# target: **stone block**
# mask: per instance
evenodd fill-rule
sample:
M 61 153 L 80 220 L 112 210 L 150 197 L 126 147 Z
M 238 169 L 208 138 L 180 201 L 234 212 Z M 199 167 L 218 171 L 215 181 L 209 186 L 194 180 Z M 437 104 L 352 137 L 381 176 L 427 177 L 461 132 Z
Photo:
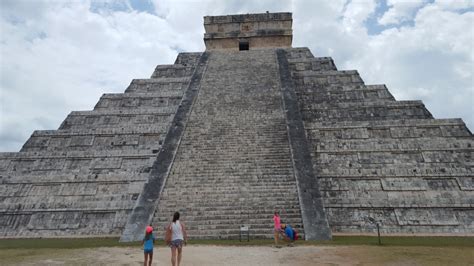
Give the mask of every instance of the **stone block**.
M 416 134 L 421 137 L 440 137 L 442 136 L 442 132 L 439 126 L 437 127 L 417 127 L 415 133 Z
M 189 83 L 189 77 L 185 77 L 183 78 L 170 78 L 148 79 L 134 79 L 127 89 L 126 89 L 125 93 L 175 93 L 180 92 L 180 95 L 182 95 L 182 91 L 185 86 Z
M 28 192 L 28 196 L 42 196 L 49 195 L 53 196 L 54 195 L 58 195 L 60 190 L 61 190 L 61 184 L 49 184 L 45 183 L 47 184 L 33 184 L 29 190 Z
M 70 211 L 72 212 L 38 212 L 32 214 L 26 229 L 33 230 L 66 230 L 77 229 L 79 228 L 82 212 Z
M 91 165 L 91 169 L 117 169 L 121 167 L 122 159 L 123 158 L 96 158 L 92 160 Z
M 455 178 L 426 178 L 425 180 L 430 190 L 438 190 L 455 191 L 460 189 L 460 187 L 457 182 Z M 462 187 L 461 190 L 463 190 Z
M 397 164 L 411 162 L 423 162 L 423 158 L 421 154 L 417 151 L 407 152 L 382 152 L 375 151 L 371 152 L 358 152 L 358 161 L 362 164 L 371 164 L 375 163 L 386 164 Z
M 443 134 L 443 136 L 460 137 L 472 137 L 472 135 L 464 124 L 463 122 L 462 125 L 454 125 L 446 126 L 442 125 L 440 128 Z
M 327 190 L 337 191 L 342 190 L 347 190 L 345 191 L 354 190 L 361 190 L 365 191 L 370 190 L 381 190 L 381 185 L 379 179 L 359 179 L 337 178 L 319 178 L 320 188 L 322 191 Z
M 8 159 L 0 158 L 0 171 L 7 171 L 5 170 L 9 169 L 10 163 L 11 163 L 11 159 Z
M 462 226 L 467 229 L 468 232 L 473 230 L 474 228 L 474 209 L 470 208 L 465 208 L 467 209 L 462 209 L 452 210 L 455 212 L 456 216 L 457 219 Z
M 94 140 L 94 136 L 72 136 L 69 143 L 69 146 L 90 146 L 93 144 Z
M 382 185 L 383 190 L 394 191 L 422 191 L 427 190 L 428 186 L 427 181 L 421 178 L 383 178 L 380 180 Z
M 128 194 L 140 194 L 145 184 L 143 181 L 139 181 L 135 182 L 130 182 L 129 185 L 128 190 Z
M 49 138 L 47 137 L 41 137 L 31 136 L 24 145 L 23 148 L 34 147 L 47 147 L 49 144 Z
M 472 161 L 474 151 L 470 150 L 464 150 L 466 151 L 460 150 L 456 151 L 450 150 L 452 151 L 426 151 L 422 152 L 423 157 L 424 161 L 433 163 L 438 162 L 446 163 L 455 162 L 467 162 Z
M 75 172 L 78 171 L 87 169 L 91 166 L 92 160 L 93 159 L 85 158 L 69 158 L 67 159 L 66 160 L 65 169 L 67 169 Z
M 347 154 L 335 153 L 337 154 L 331 153 L 323 153 L 319 154 L 319 161 L 322 163 L 332 164 L 333 163 L 340 163 L 347 164 L 347 165 L 351 162 L 357 162 L 358 160 L 358 155 L 356 154 Z
M 4 184 L 0 184 L 0 195 L 2 195 L 2 197 L 12 197 L 19 194 L 22 188 L 22 184 L 14 184 L 2 183 Z
M 118 135 L 114 137 L 114 142 L 113 140 L 112 145 L 119 146 L 134 146 L 138 145 L 138 142 L 139 136 L 135 135 Z
M 60 170 L 64 168 L 65 164 L 65 159 L 61 158 L 46 158 L 44 159 L 40 159 L 35 161 L 34 171 L 35 170 L 39 170 L 43 171 L 52 170 Z
M 178 64 L 186 66 L 190 65 L 191 66 L 195 66 L 198 62 L 202 54 L 203 53 L 197 52 L 193 52 L 195 53 L 179 53 L 174 63 L 174 64 Z
M 460 189 L 463 190 L 473 191 L 474 189 L 474 177 L 472 176 L 468 176 L 464 177 L 456 177 L 456 180 L 458 184 Z
M 97 183 L 63 183 L 59 192 L 58 195 L 65 196 L 87 196 L 96 195 L 97 191 Z
M 109 211 L 105 212 L 83 212 L 79 219 L 79 223 L 78 228 L 84 228 L 88 231 L 94 232 L 92 233 L 96 234 L 109 234 L 113 230 L 113 226 L 116 214 L 114 211 Z
M 115 212 L 117 213 L 116 214 L 113 222 L 113 226 L 119 233 L 124 231 L 122 230 L 124 229 L 128 219 L 129 213 L 130 215 L 131 210 L 119 210 Z M 156 229 L 157 231 L 157 233 L 159 229 Z M 154 227 L 156 228 L 156 226 Z M 158 235 L 157 237 L 159 237 Z
M 4 235 L 11 234 L 12 231 L 16 230 L 20 230 L 27 226 L 30 220 L 31 214 L 8 214 L 2 213 L 2 215 L 0 215 L 0 232 Z
M 387 192 L 389 200 L 387 204 L 392 207 L 434 207 L 444 209 L 442 208 L 455 207 L 464 207 L 474 203 L 473 199 L 469 197 L 467 193 L 462 191 L 438 191 L 428 190 L 426 191 L 389 191 Z
M 146 171 L 148 168 L 148 172 L 155 158 L 154 157 L 152 158 L 148 157 L 146 158 L 123 158 L 122 161 L 121 168 L 125 170 L 132 171 Z
M 18 160 L 11 160 L 10 166 L 11 171 L 25 172 L 29 172 L 33 170 L 35 166 L 35 160 L 33 159 L 22 159 Z
M 62 149 L 63 147 L 70 146 L 71 137 L 51 137 L 49 141 L 48 148 L 50 150 L 58 149 Z
M 448 209 L 418 209 L 395 209 L 395 212 L 399 225 L 428 225 L 432 226 L 449 225 L 459 225 L 459 222 L 455 214 L 452 210 Z
M 102 195 L 115 195 L 120 196 L 118 195 L 123 195 L 125 196 L 127 192 L 128 190 L 128 184 L 122 183 L 111 183 L 107 184 L 98 184 L 97 187 L 97 194 Z
M 371 224 L 368 218 L 370 217 L 382 223 L 382 227 L 387 225 L 394 224 L 398 224 L 397 219 L 395 213 L 392 209 L 379 209 L 377 208 L 367 209 L 349 208 L 351 209 L 341 208 L 328 208 L 327 211 L 330 224 L 333 229 L 340 228 L 344 228 L 341 230 L 345 230 L 345 228 L 355 226 L 358 232 L 376 231 L 375 225 Z

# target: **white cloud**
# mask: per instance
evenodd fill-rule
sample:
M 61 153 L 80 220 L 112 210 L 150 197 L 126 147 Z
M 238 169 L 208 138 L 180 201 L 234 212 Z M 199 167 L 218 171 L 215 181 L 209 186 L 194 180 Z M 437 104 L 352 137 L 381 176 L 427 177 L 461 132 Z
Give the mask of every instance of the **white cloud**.
M 378 21 L 381 25 L 398 24 L 407 21 L 413 18 L 415 11 L 420 7 L 428 1 L 426 0 L 388 0 L 386 5 L 390 6 L 389 10 L 383 14 L 383 15 Z
M 469 12 L 461 14 L 444 9 L 437 4 L 427 5 L 419 10 L 414 20 L 414 26 L 409 26 L 389 29 L 376 36 L 371 36 L 367 41 L 367 48 L 356 57 L 344 62 L 344 67 L 358 68 L 367 83 L 387 83 L 391 92 L 400 100 L 422 99 L 430 111 L 438 118 L 461 117 L 471 126 L 473 125 L 474 86 L 472 69 L 474 69 L 474 40 L 473 31 L 474 12 Z
M 96 2 L 80 1 L 68 2 L 24 1 L 0 1 L 0 151 L 17 151 L 35 129 L 56 129 L 71 110 L 91 110 L 103 92 L 123 92 L 133 78 L 147 78 L 157 64 L 171 64 L 179 51 L 204 51 L 202 16 L 242 13 L 293 11 L 294 46 L 308 46 L 315 56 L 332 56 L 339 69 L 357 69 L 367 84 L 385 83 L 398 99 L 422 99 L 436 118 L 462 117 L 470 126 L 474 125 L 473 94 L 474 44 L 473 19 L 472 1 L 456 1 L 452 3 L 439 1 L 410 9 L 411 17 L 398 16 L 398 21 L 411 20 L 410 26 L 387 29 L 376 35 L 367 35 L 367 19 L 375 14 L 376 2 L 372 0 L 362 1 L 335 0 L 331 1 L 246 1 L 190 0 L 186 1 L 154 0 L 156 14 L 133 11 L 126 0 L 119 1 L 124 8 L 107 10 L 107 6 L 118 2 L 108 0 L 98 10 L 90 7 Z
M 355 28 L 359 30 L 363 29 L 365 31 L 367 30 L 363 26 L 363 24 L 371 14 L 375 11 L 376 5 L 375 0 L 356 0 L 349 2 L 346 6 L 345 12 L 343 14 L 343 22 L 346 31 L 351 32 Z
M 434 4 L 445 10 L 461 10 L 465 9 L 474 8 L 474 1 L 470 0 L 436 0 Z

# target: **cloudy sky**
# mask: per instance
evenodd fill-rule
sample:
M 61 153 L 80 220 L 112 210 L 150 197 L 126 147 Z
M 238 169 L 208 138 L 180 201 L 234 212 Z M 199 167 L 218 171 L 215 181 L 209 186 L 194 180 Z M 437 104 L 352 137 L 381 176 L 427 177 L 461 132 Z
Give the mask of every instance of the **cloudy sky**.
M 293 47 L 310 47 L 315 56 L 332 56 L 339 69 L 357 69 L 367 84 L 386 84 L 397 100 L 422 100 L 436 118 L 462 118 L 473 131 L 474 124 L 474 1 L 468 0 L 295 0 L 291 1 L 219 0 L 99 0 L 95 1 L 37 0 L 0 0 L 0 151 L 18 151 L 35 129 L 56 129 L 71 110 L 91 110 L 103 93 L 123 92 L 133 78 L 148 78 L 157 64 L 172 64 L 178 53 L 204 51 L 202 16 L 242 13 L 278 12 L 293 11 Z

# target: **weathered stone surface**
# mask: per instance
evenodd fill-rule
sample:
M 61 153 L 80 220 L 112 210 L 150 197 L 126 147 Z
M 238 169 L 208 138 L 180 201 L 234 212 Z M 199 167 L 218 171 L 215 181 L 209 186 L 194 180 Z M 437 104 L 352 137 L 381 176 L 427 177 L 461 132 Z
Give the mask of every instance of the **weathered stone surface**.
M 272 238 L 272 214 L 279 210 L 284 223 L 289 223 L 308 239 L 328 239 L 332 233 L 373 233 L 377 229 L 368 223 L 369 216 L 379 221 L 384 234 L 445 234 L 474 235 L 474 137 L 461 119 L 434 119 L 421 101 L 396 101 L 385 85 L 366 85 L 356 70 L 340 71 L 330 57 L 314 57 L 308 48 L 291 48 L 291 13 L 271 13 L 212 17 L 205 17 L 207 51 L 203 53 L 180 53 L 174 64 L 157 66 L 150 79 L 134 79 L 124 93 L 104 94 L 92 111 L 71 112 L 57 130 L 35 131 L 18 153 L 0 153 L 0 237 L 121 236 L 124 241 L 140 239 L 145 226 L 150 222 L 160 230 L 171 218 L 173 212 L 180 211 L 192 238 L 238 238 L 240 225 L 249 225 L 252 238 Z M 248 38 L 250 51 L 239 51 L 239 42 Z
M 254 49 L 276 47 L 291 47 L 292 39 L 292 13 L 263 13 L 261 14 L 235 15 L 221 16 L 208 16 L 204 17 L 204 25 L 205 29 L 204 40 L 206 46 L 206 50 L 230 50 L 239 51 L 239 42 L 243 41 L 247 44 L 249 49 Z
M 0 208 L 1 237 L 33 237 L 91 235 L 121 235 L 128 217 L 147 180 L 154 161 L 161 148 L 170 124 L 179 105 L 184 91 L 188 84 L 196 62 L 196 54 L 182 53 L 177 60 L 177 65 L 165 66 L 158 66 L 151 79 L 134 80 L 124 94 L 104 94 L 93 111 L 72 112 L 62 124 L 59 130 L 35 131 L 19 153 L 0 153 L 0 190 L 3 198 Z
M 275 50 L 261 50 L 242 52 L 209 52 L 209 60 L 206 71 L 202 79 L 200 91 L 189 118 L 186 129 L 161 198 L 158 203 L 153 222 L 161 228 L 168 222 L 174 211 L 180 210 L 186 221 L 190 236 L 197 238 L 238 238 L 239 229 L 242 224 L 249 225 L 251 233 L 254 237 L 272 237 L 272 217 L 274 210 L 280 211 L 284 221 L 290 223 L 304 234 L 286 127 L 286 120 L 281 104 L 282 97 L 279 81 L 279 73 Z
M 368 217 L 373 217 L 382 223 L 382 232 L 400 234 L 424 233 L 433 234 L 474 234 L 474 227 L 472 220 L 473 205 L 472 182 L 472 159 L 474 140 L 471 133 L 461 120 L 451 119 L 435 120 L 420 101 L 396 101 L 384 86 L 366 86 L 354 71 L 338 71 L 299 65 L 297 62 L 311 62 L 313 58 L 309 51 L 288 49 L 288 61 L 297 63 L 290 64 L 292 70 L 307 135 L 312 145 L 313 164 L 318 174 L 330 226 L 333 232 L 344 233 L 358 233 L 371 232 L 376 230 L 368 224 Z
M 149 180 L 145 185 L 137 200 L 120 240 L 123 241 L 135 241 L 141 239 L 145 228 L 150 222 L 153 216 L 156 202 L 161 200 L 161 192 L 163 191 L 167 176 L 169 176 L 171 167 L 174 163 L 175 157 L 183 135 L 194 101 L 197 96 L 202 77 L 207 68 L 208 54 L 204 52 L 196 63 L 196 68 L 192 76 L 188 87 L 184 93 L 182 101 L 177 110 L 163 144 L 163 148 L 157 157 L 157 159 L 151 168 Z

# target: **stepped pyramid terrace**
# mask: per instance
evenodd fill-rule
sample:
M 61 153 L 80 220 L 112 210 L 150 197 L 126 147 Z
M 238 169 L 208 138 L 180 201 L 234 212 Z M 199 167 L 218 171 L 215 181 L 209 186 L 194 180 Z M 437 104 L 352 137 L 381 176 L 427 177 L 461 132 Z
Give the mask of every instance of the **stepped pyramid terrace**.
M 141 240 L 146 225 L 151 224 L 158 228 L 160 238 L 175 211 L 180 211 L 191 239 L 238 239 L 241 225 L 250 226 L 250 238 L 273 238 L 273 211 L 279 211 L 283 223 L 291 224 L 305 240 L 331 239 L 333 234 L 369 234 L 378 230 L 369 220 L 374 219 L 380 223 L 381 233 L 399 235 L 474 235 L 474 137 L 461 119 L 435 119 L 421 101 L 396 101 L 385 85 L 366 85 L 356 70 L 338 70 L 332 58 L 314 56 L 309 48 L 292 48 L 292 13 L 264 13 L 255 14 L 204 17 L 206 51 L 180 53 L 173 65 L 158 65 L 149 79 L 133 79 L 123 93 L 104 94 L 91 111 L 71 111 L 57 130 L 40 130 L 34 132 L 19 152 L 0 153 L 0 236 L 4 238 L 120 236 L 122 241 Z

